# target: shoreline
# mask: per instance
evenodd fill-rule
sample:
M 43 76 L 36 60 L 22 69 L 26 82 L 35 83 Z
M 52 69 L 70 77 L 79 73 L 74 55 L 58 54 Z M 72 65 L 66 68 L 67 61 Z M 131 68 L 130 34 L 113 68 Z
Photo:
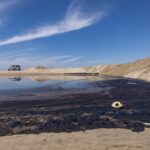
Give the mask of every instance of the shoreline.
M 150 110 L 149 112 L 150 104 L 150 83 L 145 81 L 125 78 L 118 78 L 114 80 L 107 80 L 109 79 L 95 81 L 94 84 L 103 90 L 96 91 L 96 88 L 92 91 L 83 91 L 79 90 L 67 92 L 65 93 L 62 89 L 51 92 L 53 91 L 49 87 L 39 89 L 42 93 L 38 94 L 34 94 L 33 89 L 23 93 L 24 94 L 17 94 L 12 97 L 11 95 L 7 97 L 1 97 L 0 108 L 0 150 L 27 150 L 32 149 L 41 150 L 64 150 L 69 149 L 74 150 L 78 149 L 85 150 L 114 150 L 112 149 L 118 150 L 133 149 L 147 150 L 150 145 L 149 134 L 150 136 L 150 128 L 147 128 L 150 122 Z M 125 107 L 121 109 L 113 109 L 110 104 L 119 99 L 124 105 Z M 75 80 L 80 78 L 79 75 Z M 129 83 L 136 83 L 134 84 L 127 84 Z
M 56 90 L 55 93 L 57 97 L 51 95 L 51 91 L 49 87 L 45 93 L 37 94 L 32 94 L 33 90 L 31 90 L 27 94 L 19 94 L 13 96 L 14 101 L 8 101 L 9 97 L 2 97 L 2 101 L 0 103 L 0 132 L 1 136 L 7 135 L 20 134 L 29 134 L 33 133 L 35 134 L 45 132 L 66 132 L 81 131 L 85 131 L 89 129 L 108 128 L 122 128 L 131 130 L 134 132 L 144 132 L 146 125 L 145 123 L 150 123 L 150 110 L 149 112 L 150 104 L 150 84 L 147 82 L 136 81 L 136 84 L 127 84 L 133 80 L 125 79 L 118 79 L 114 80 L 108 80 L 98 81 L 94 83 L 100 88 L 104 89 L 102 90 L 89 93 L 88 91 L 82 92 L 79 90 L 75 91 L 75 93 L 70 93 L 66 91 L 65 95 L 63 90 Z M 117 100 L 121 101 L 125 107 L 121 109 L 115 109 L 111 107 L 111 104 Z M 43 90 L 46 91 L 45 87 Z M 9 98 L 12 99 L 12 96 Z
M 97 73 L 89 73 L 85 72 L 81 73 L 83 72 L 80 73 L 76 72 L 78 73 L 74 73 L 60 72 L 61 73 L 57 72 L 48 72 L 47 70 L 45 71 L 37 72 L 39 71 L 35 72 L 37 71 L 33 72 L 21 71 L 0 71 L 0 76 L 26 76 L 41 75 L 47 75 L 54 76 L 58 75 L 63 76 L 61 75 L 70 76 L 98 76 L 101 74 Z

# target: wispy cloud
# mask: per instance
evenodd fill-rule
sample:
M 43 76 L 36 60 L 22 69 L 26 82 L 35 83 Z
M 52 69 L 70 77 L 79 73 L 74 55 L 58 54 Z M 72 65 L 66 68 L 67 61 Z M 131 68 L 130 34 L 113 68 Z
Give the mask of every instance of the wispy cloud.
M 32 52 L 39 50 L 39 48 L 27 48 L 29 49 L 19 50 L 8 52 L 7 51 L 5 52 L 0 54 L 0 59 L 5 59 L 9 57 L 10 58 L 11 57 L 12 58 L 16 58 L 16 57 L 31 53 Z
M 5 20 L 3 16 L 7 9 L 8 9 L 14 5 L 18 2 L 20 1 L 18 0 L 0 0 L 0 27 L 4 24 Z
M 49 56 L 43 55 L 45 56 L 40 56 L 35 54 L 34 56 L 29 54 L 28 51 L 25 50 L 20 53 L 17 50 L 12 56 L 12 53 L 9 53 L 5 55 L 8 57 L 0 56 L 0 65 L 1 63 L 0 69 L 7 69 L 7 67 L 13 64 L 18 64 L 22 66 L 24 68 L 34 67 L 40 65 L 48 67 L 63 67 L 69 64 L 69 66 L 71 66 L 75 63 L 80 59 L 83 57 L 79 56 L 63 55 L 53 56 Z M 72 64 L 70 64 L 71 63 L 72 61 Z
M 37 29 L 30 30 L 26 33 L 21 34 L 17 35 L 14 36 L 5 40 L 1 40 L 0 42 L 0 46 L 5 45 L 22 42 L 36 39 L 53 36 L 59 34 L 81 29 L 92 25 L 101 20 L 107 13 L 107 9 L 105 10 L 101 10 L 98 12 L 90 14 L 82 12 L 81 7 L 77 7 L 71 4 L 69 7 L 65 16 L 64 19 L 54 24 L 50 24 L 43 26 L 35 28 Z
M 39 48 L 28 48 L 30 49 L 26 49 L 22 51 L 28 52 L 35 51 L 35 50 L 39 50 Z
M 74 57 L 61 62 L 59 63 L 64 64 L 69 64 L 67 63 L 75 62 L 81 59 L 82 58 L 84 57 L 82 56 L 77 56 L 79 57 Z
M 111 61 L 110 59 L 105 59 L 107 60 L 92 60 L 87 62 L 87 64 L 93 64 L 91 65 L 98 64 L 102 64 L 107 63 Z
M 0 11 L 3 11 L 16 3 L 18 0 L 0 0 Z

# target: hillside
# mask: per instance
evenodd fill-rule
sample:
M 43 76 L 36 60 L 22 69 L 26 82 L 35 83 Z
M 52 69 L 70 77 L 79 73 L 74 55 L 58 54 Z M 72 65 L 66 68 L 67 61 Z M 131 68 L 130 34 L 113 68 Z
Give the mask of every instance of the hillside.
M 56 68 L 50 69 L 42 67 L 40 68 L 38 67 L 26 70 L 26 72 L 31 73 L 37 73 L 54 74 L 60 74 L 69 73 L 73 74 L 80 73 L 98 73 L 101 75 L 121 76 L 126 77 L 136 78 L 140 79 L 149 80 L 150 82 L 150 58 L 145 58 L 147 59 L 138 60 L 134 62 L 123 64 L 105 65 L 100 65 L 92 67 L 88 67 L 74 68 Z
M 126 77 L 137 78 L 141 79 L 150 80 L 150 58 L 145 58 L 147 59 L 138 60 L 134 62 L 125 64 L 111 65 L 102 65 L 94 67 L 94 69 L 100 73 L 100 74 L 105 75 L 122 76 Z

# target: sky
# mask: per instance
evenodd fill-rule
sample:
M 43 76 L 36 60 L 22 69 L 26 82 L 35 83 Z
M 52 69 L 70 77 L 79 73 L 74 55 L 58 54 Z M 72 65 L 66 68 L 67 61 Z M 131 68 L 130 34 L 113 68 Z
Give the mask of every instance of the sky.
M 150 1 L 148 0 L 0 0 L 0 69 L 7 69 L 8 66 L 12 64 L 18 64 L 25 68 L 37 66 L 39 65 L 49 67 L 68 67 L 91 66 L 102 64 L 113 64 L 130 62 L 139 59 L 150 57 Z

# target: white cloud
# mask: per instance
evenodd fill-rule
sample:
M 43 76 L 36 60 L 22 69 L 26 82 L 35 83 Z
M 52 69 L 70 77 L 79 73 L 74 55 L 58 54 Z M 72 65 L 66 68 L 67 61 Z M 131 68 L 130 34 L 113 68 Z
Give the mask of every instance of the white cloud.
M 29 52 L 37 50 L 39 50 L 39 48 L 28 48 L 30 49 L 22 50 L 28 52 Z
M 40 65 L 48 67 L 62 67 L 66 65 L 72 66 L 73 63 L 77 63 L 76 62 L 83 57 L 79 56 L 77 57 L 69 55 L 52 56 L 48 56 L 44 55 L 45 56 L 40 56 L 36 55 L 32 56 L 25 51 L 27 50 L 24 50 L 24 53 L 19 53 L 17 52 L 12 55 L 11 53 L 6 57 L 0 56 L 0 65 L 1 63 L 0 69 L 7 69 L 7 67 L 13 64 L 18 64 L 22 66 L 24 68 L 34 67 Z M 71 63 L 72 61 L 72 64 L 70 64 Z
M 107 63 L 111 61 L 112 60 L 107 59 L 105 60 L 93 60 L 86 62 L 89 64 L 98 64 Z
M 69 55 L 62 55 L 64 56 L 60 56 L 50 57 L 50 58 L 51 61 L 55 61 L 65 59 L 72 57 Z M 49 57 L 47 58 L 48 60 L 49 58 Z
M 77 56 L 79 57 L 74 57 L 61 62 L 59 63 L 64 64 L 69 64 L 67 63 L 75 62 L 81 59 L 82 58 L 84 57 L 82 56 Z
M 0 42 L 0 46 L 5 45 L 27 41 L 41 38 L 53 36 L 55 35 L 64 33 L 72 31 L 81 29 L 87 27 L 88 27 L 94 24 L 100 20 L 105 16 L 107 12 L 103 10 L 98 12 L 99 13 L 90 14 L 84 13 L 77 7 L 73 8 L 73 5 L 71 5 L 68 10 L 63 20 L 52 25 L 47 25 L 40 27 L 39 27 L 35 29 L 19 35 L 16 35 L 12 37 L 5 40 L 1 40 Z
M 8 52 L 7 51 L 3 53 L 0 53 L 0 59 L 4 59 L 8 58 L 12 59 L 10 58 L 14 58 L 28 54 L 37 50 L 39 50 L 39 48 L 29 48 L 27 49 L 14 51 Z

